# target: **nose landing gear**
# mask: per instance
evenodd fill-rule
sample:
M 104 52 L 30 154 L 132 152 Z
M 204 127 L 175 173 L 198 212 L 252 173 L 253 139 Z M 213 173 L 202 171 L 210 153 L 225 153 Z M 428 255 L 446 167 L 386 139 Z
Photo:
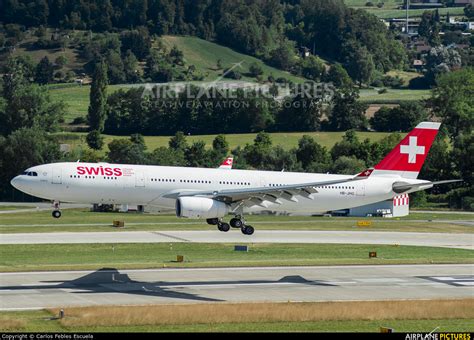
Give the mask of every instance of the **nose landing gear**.
M 56 201 L 54 201 L 53 204 L 53 208 L 54 210 L 52 212 L 52 217 L 56 218 L 60 218 L 61 216 L 60 206 L 60 202 Z

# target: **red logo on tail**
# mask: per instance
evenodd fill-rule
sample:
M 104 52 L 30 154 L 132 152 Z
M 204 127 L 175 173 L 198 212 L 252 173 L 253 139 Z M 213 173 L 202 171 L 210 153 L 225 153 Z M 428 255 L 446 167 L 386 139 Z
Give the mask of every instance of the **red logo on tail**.
M 440 123 L 422 122 L 409 133 L 384 159 L 374 167 L 377 170 L 407 171 L 414 172 L 419 172 L 425 160 L 439 129 Z

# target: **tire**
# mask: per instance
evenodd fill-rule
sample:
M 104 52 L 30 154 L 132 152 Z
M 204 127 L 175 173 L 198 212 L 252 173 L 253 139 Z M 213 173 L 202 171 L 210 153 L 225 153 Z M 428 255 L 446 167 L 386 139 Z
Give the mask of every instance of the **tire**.
M 253 227 L 249 225 L 248 225 L 243 228 L 242 229 L 242 233 L 246 235 L 252 235 L 254 232 L 255 231 Z
M 239 228 L 239 229 L 243 227 L 243 223 L 241 219 L 236 218 L 232 218 L 230 221 L 230 223 L 231 227 L 235 228 Z
M 54 210 L 52 213 L 52 217 L 56 218 L 60 218 L 61 216 L 61 211 L 57 210 Z
M 223 232 L 228 232 L 230 229 L 230 225 L 227 223 L 223 222 L 223 223 L 218 224 L 218 230 L 222 231 Z
M 212 219 L 208 219 L 206 220 L 209 225 L 217 225 L 219 221 L 217 218 L 210 218 Z

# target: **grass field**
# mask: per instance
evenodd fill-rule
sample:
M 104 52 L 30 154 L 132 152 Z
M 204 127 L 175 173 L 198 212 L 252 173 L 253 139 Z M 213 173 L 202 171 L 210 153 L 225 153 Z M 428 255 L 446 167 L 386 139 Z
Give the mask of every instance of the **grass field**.
M 60 320 L 56 318 L 58 310 L 19 311 L 0 312 L 0 331 L 19 332 L 192 332 L 240 332 L 244 331 L 277 332 L 313 331 L 322 332 L 380 332 L 380 327 L 391 327 L 396 332 L 429 332 L 438 327 L 437 332 L 453 332 L 472 331 L 472 300 L 445 300 L 441 301 L 403 301 L 320 303 L 293 303 L 267 304 L 263 303 L 245 304 L 205 304 L 158 306 L 103 307 L 65 308 L 66 317 Z M 429 317 L 419 317 L 428 313 Z
M 89 85 L 63 84 L 56 84 L 49 86 L 49 93 L 53 101 L 63 101 L 66 105 L 66 111 L 65 122 L 70 123 L 75 117 L 86 117 L 89 104 L 89 97 L 90 87 Z M 109 85 L 107 89 L 109 95 L 121 88 L 127 88 L 127 85 Z
M 52 218 L 49 211 L 28 212 L 27 214 L 18 213 L 4 214 L 0 215 L 0 233 L 27 233 L 50 232 L 85 232 L 98 231 L 102 232 L 141 231 L 190 230 L 215 230 L 214 226 L 207 225 L 206 221 L 179 219 L 171 214 L 155 214 L 115 213 L 94 213 L 86 209 L 69 209 L 63 211 L 63 216 L 58 220 Z M 414 213 L 400 219 L 362 218 L 373 222 L 371 227 L 355 227 L 358 218 L 331 217 L 250 215 L 246 218 L 255 228 L 262 230 L 364 230 L 387 231 L 420 232 L 474 233 L 474 229 L 470 226 L 456 223 L 456 220 L 472 220 L 472 215 L 466 214 Z M 124 220 L 125 228 L 114 228 L 111 223 L 115 220 Z M 437 222 L 430 222 L 430 220 L 437 220 Z
M 375 5 L 380 2 L 384 2 L 384 6 L 381 9 L 375 6 L 371 7 L 367 7 L 366 5 L 368 1 L 366 0 L 344 0 L 345 4 L 351 7 L 360 9 L 364 9 L 374 14 L 380 18 L 384 19 L 391 18 L 405 18 L 406 14 L 406 10 L 397 8 L 402 5 L 404 1 L 400 0 L 387 0 L 381 1 L 375 0 L 371 2 Z M 440 15 L 446 15 L 448 12 L 451 16 L 456 15 L 463 16 L 463 7 L 453 7 L 449 8 L 440 8 L 439 11 Z M 409 17 L 420 17 L 425 10 L 435 10 L 433 9 L 413 9 L 409 10 Z
M 162 38 L 169 49 L 175 45 L 183 52 L 185 62 L 190 65 L 195 65 L 197 69 L 204 73 L 206 76 L 205 80 L 210 80 L 212 81 L 221 76 L 223 69 L 217 69 L 217 62 L 220 58 L 222 67 L 224 69 L 231 67 L 234 63 L 238 63 L 243 61 L 242 68 L 235 69 L 243 75 L 242 80 L 256 81 L 254 77 L 250 77 L 246 75 L 251 64 L 256 63 L 261 66 L 264 72 L 262 76 L 265 81 L 271 73 L 276 78 L 282 77 L 297 83 L 303 82 L 304 78 L 298 77 L 286 72 L 267 65 L 260 60 L 254 57 L 237 52 L 229 48 L 196 37 L 186 36 L 163 36 Z
M 382 19 L 397 18 L 406 18 L 406 11 L 398 9 L 387 9 L 381 8 L 383 9 L 373 8 L 366 8 L 366 10 L 373 14 Z M 448 12 L 452 16 L 462 16 L 464 13 L 462 7 L 453 7 L 449 8 L 440 8 L 438 13 L 442 16 L 446 16 Z M 428 11 L 432 11 L 435 9 L 414 9 L 409 11 L 409 17 L 421 17 L 424 12 L 428 10 Z
M 299 139 L 304 135 L 308 135 L 314 138 L 316 142 L 329 149 L 337 142 L 341 140 L 345 132 L 280 132 L 278 133 L 270 133 L 273 144 L 280 146 L 287 150 L 297 147 Z M 87 134 L 78 132 L 75 133 L 70 132 L 66 133 L 56 133 L 61 143 L 68 143 L 72 149 L 83 149 L 87 148 L 86 137 Z M 239 146 L 243 147 L 247 144 L 253 144 L 255 138 L 257 133 L 247 133 L 245 134 L 224 134 L 231 150 Z M 168 147 L 169 140 L 171 136 L 145 136 L 144 138 L 148 151 L 152 151 L 159 147 Z M 373 142 L 376 142 L 389 135 L 389 133 L 381 132 L 357 132 L 357 135 L 361 141 L 367 138 Z M 188 144 L 198 141 L 204 141 L 209 149 L 212 147 L 212 142 L 217 135 L 192 135 L 187 136 Z M 107 144 L 114 139 L 128 139 L 130 136 L 120 136 L 104 135 L 105 146 L 101 152 L 105 155 L 108 150 Z M 216 160 L 217 165 L 221 160 Z
M 249 252 L 235 252 L 232 244 L 177 243 L 131 244 L 70 244 L 26 245 L 2 245 L 0 252 L 0 272 L 56 270 L 97 270 L 102 268 L 133 269 L 172 267 L 220 267 L 261 266 L 338 265 L 373 264 L 421 264 L 444 263 L 474 263 L 474 250 L 427 247 L 383 245 L 303 244 L 249 244 Z M 185 259 L 183 263 L 176 262 L 176 255 L 183 255 Z M 368 254 L 372 251 L 377 251 L 377 258 L 369 259 Z
M 397 104 L 403 101 L 417 101 L 427 99 L 431 94 L 430 90 L 420 90 L 398 89 L 387 89 L 386 93 L 379 94 L 376 89 L 361 89 L 360 92 L 360 101 L 373 104 Z

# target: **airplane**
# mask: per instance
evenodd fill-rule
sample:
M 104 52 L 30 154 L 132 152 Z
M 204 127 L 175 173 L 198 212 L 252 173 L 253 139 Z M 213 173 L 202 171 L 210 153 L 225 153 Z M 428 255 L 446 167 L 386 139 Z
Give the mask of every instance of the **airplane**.
M 28 194 L 53 201 L 52 217 L 61 217 L 60 202 L 69 202 L 99 204 L 127 204 L 146 205 L 175 210 L 176 216 L 181 218 L 204 219 L 211 225 L 216 225 L 218 230 L 225 232 L 237 227 L 246 235 L 252 235 L 255 229 L 244 220 L 245 213 L 267 210 L 300 213 L 324 213 L 328 211 L 346 209 L 391 199 L 397 196 L 431 188 L 435 185 L 462 181 L 454 180 L 434 182 L 417 179 L 419 173 L 440 127 L 440 123 L 422 122 L 415 127 L 390 153 L 375 166 L 355 175 L 347 175 L 245 170 L 224 171 L 220 168 L 201 168 L 72 162 L 52 163 L 31 167 L 11 180 L 11 185 Z M 234 216 L 228 223 L 223 220 L 228 213 Z
M 233 157 L 228 157 L 220 164 L 219 169 L 223 169 L 228 170 L 232 169 L 233 161 Z

